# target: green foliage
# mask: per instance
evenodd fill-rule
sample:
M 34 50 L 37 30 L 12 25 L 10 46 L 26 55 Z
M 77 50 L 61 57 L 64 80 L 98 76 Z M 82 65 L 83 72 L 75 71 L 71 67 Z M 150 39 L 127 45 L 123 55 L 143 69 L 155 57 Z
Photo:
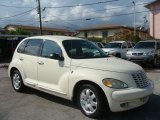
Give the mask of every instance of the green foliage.
M 134 36 L 133 36 L 132 42 L 133 41 L 136 43 L 140 41 L 141 40 L 139 36 L 138 35 Z
M 7 32 L 7 34 L 12 35 L 31 35 L 31 32 L 26 30 L 20 29 L 22 28 L 17 28 L 16 30 L 12 30 Z

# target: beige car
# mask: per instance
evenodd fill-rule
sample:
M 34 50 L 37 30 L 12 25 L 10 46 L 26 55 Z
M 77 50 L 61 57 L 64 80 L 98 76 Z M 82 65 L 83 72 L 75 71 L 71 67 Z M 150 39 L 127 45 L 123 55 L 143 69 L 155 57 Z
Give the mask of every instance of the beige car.
M 13 58 L 9 66 L 8 73 L 11 79 L 14 90 L 18 92 L 22 92 L 26 86 L 27 86 L 64 98 L 70 100 L 72 100 L 77 103 L 81 111 L 87 116 L 92 118 L 96 118 L 102 115 L 105 111 L 105 110 L 109 109 L 113 112 L 123 111 L 135 108 L 144 105 L 148 100 L 153 91 L 153 84 L 151 80 L 147 77 L 143 69 L 138 65 L 125 60 L 114 57 L 110 57 L 105 54 L 102 50 L 93 43 L 87 40 L 82 39 L 73 37 L 61 36 L 37 36 L 35 37 L 30 37 L 25 39 L 19 44 L 14 53 Z

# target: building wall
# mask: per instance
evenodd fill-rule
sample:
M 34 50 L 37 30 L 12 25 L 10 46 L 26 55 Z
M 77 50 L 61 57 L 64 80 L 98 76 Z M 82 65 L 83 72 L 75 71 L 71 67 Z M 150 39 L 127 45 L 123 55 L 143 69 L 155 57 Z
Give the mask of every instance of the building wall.
M 112 29 L 108 30 L 98 30 L 84 31 L 80 31 L 80 33 L 76 36 L 81 37 L 85 37 L 86 32 L 87 33 L 87 37 L 91 37 L 102 38 L 103 36 L 103 32 L 107 33 L 107 36 L 113 36 L 116 34 L 114 33 L 120 32 L 120 29 Z
M 156 10 L 156 9 L 160 9 L 160 1 L 158 1 L 158 3 L 151 6 L 150 11 L 151 9 L 150 16 L 150 34 L 151 36 L 157 38 L 155 39 L 160 39 L 160 10 Z
M 117 33 L 121 32 L 124 33 L 133 34 L 133 30 L 125 28 L 120 28 L 118 29 L 101 30 L 96 30 L 92 31 L 94 30 L 90 31 L 80 31 L 80 33 L 76 36 L 79 37 L 85 37 L 85 33 L 87 33 L 87 37 L 89 38 L 90 37 L 103 38 L 103 32 L 106 32 L 107 30 L 107 37 L 112 36 L 113 36 Z M 139 31 L 136 31 L 137 35 L 142 39 L 144 40 L 148 39 L 149 35 L 148 37 L 148 33 L 143 32 Z
M 108 36 L 114 36 L 115 34 L 116 33 L 120 32 L 120 29 L 112 29 L 108 31 Z

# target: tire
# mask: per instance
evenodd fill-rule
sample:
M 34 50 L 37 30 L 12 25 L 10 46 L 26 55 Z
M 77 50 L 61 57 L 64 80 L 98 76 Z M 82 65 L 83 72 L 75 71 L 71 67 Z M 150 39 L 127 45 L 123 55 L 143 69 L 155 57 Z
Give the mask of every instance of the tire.
M 78 92 L 77 99 L 78 104 L 79 108 L 83 114 L 87 116 L 88 117 L 93 118 L 97 118 L 102 117 L 101 115 L 105 112 L 107 104 L 106 106 L 105 101 L 105 96 L 103 95 L 102 94 L 98 88 L 93 85 L 89 84 L 85 84 L 81 86 Z
M 121 58 L 121 54 L 119 53 L 118 52 L 115 56 L 119 58 Z
M 156 66 L 157 68 L 157 57 L 154 57 L 154 59 L 151 64 L 151 66 L 155 68 Z
M 25 87 L 23 83 L 23 82 L 20 72 L 18 70 L 14 70 L 11 75 L 11 79 L 12 85 L 15 91 L 19 92 L 23 92 L 23 91 Z

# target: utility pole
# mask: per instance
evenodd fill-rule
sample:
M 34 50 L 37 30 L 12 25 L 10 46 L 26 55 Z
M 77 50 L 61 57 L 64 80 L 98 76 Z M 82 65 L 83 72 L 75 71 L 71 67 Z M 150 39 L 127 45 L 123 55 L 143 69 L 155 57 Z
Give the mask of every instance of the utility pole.
M 42 24 L 41 13 L 41 9 L 40 0 L 35 0 L 38 1 L 38 6 L 37 6 L 39 17 L 40 30 L 40 35 L 43 35 L 42 28 Z
M 134 36 L 136 36 L 136 20 L 135 7 L 135 2 L 134 1 L 132 2 L 134 6 Z
M 148 21 L 146 17 L 146 15 L 144 15 L 143 19 L 144 17 L 144 30 L 146 30 L 146 24 Z

